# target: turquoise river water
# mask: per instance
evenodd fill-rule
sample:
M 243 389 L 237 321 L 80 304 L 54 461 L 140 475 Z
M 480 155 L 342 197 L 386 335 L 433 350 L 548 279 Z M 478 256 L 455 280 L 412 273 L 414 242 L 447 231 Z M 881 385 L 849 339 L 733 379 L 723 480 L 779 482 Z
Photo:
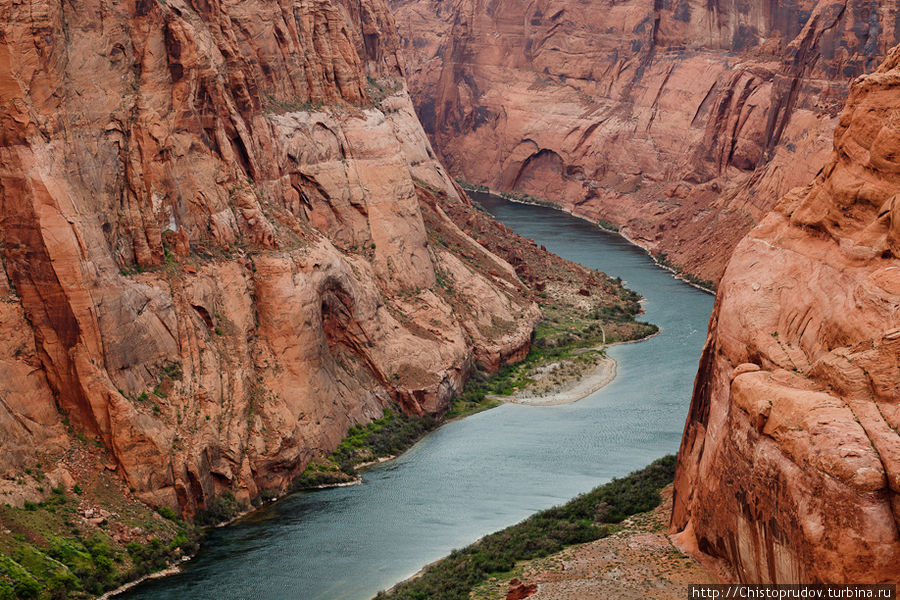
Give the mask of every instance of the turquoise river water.
M 644 342 L 613 347 L 607 353 L 618 361 L 618 376 L 607 387 L 576 403 L 546 408 L 508 404 L 440 427 L 399 458 L 365 471 L 362 485 L 295 494 L 210 534 L 196 558 L 179 574 L 141 584 L 120 597 L 132 600 L 365 600 L 419 570 L 424 565 L 535 512 L 563 502 L 614 477 L 627 474 L 678 448 L 713 299 L 654 265 L 646 253 L 616 235 L 561 212 L 480 195 L 481 204 L 508 226 L 564 257 L 619 277 L 646 298 L 644 319 L 660 326 L 661 334 Z

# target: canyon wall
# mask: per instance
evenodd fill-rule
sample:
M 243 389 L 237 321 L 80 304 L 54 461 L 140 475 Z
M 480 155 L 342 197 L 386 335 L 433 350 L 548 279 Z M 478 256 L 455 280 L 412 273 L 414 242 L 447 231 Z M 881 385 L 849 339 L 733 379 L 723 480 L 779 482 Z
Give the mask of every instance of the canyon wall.
M 351 425 L 375 420 L 394 401 L 412 413 L 440 413 L 476 361 L 491 369 L 526 352 L 538 312 L 512 268 L 456 228 L 438 208 L 432 221 L 456 234 L 465 257 L 430 242 L 420 203 L 425 195 L 465 202 L 438 162 L 409 102 L 392 18 L 382 0 L 87 0 L 0 0 L 0 421 L 0 487 L 10 494 L 20 470 L 54 464 L 76 437 L 106 448 L 109 463 L 138 497 L 154 506 L 169 505 L 192 512 L 226 489 L 245 501 L 263 489 L 281 490 L 311 459 L 333 450 Z
M 793 190 L 738 244 L 721 282 L 678 459 L 672 524 L 683 546 L 719 559 L 741 582 L 897 583 L 900 576 L 900 221 L 900 46 L 875 73 L 856 80 L 835 132 L 832 155 L 809 186 Z
M 462 179 L 503 191 L 517 191 L 551 201 L 590 219 L 611 221 L 641 245 L 704 278 L 717 282 L 735 244 L 787 191 L 810 180 L 830 153 L 830 140 L 851 79 L 874 69 L 900 37 L 898 6 L 891 0 L 777 0 L 769 3 L 728 0 L 536 0 L 390 0 L 402 35 L 412 96 L 424 126 L 449 170 Z

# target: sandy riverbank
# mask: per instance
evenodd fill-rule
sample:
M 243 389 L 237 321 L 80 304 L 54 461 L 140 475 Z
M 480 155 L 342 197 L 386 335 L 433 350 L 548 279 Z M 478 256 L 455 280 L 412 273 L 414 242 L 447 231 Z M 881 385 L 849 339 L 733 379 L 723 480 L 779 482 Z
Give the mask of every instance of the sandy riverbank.
M 504 402 L 534 406 L 552 406 L 571 403 L 583 399 L 609 384 L 615 378 L 617 365 L 616 360 L 604 355 L 588 372 L 565 383 L 548 392 L 538 393 L 527 389 L 510 396 L 491 396 L 491 398 Z M 553 363 L 542 368 L 546 371 L 549 371 L 560 363 Z
M 492 395 L 487 397 L 504 403 L 510 403 L 534 406 L 552 406 L 572 403 L 583 399 L 606 386 L 614 380 L 617 374 L 617 364 L 615 360 L 605 354 L 590 371 L 579 375 L 549 391 L 539 393 L 529 389 L 522 390 L 511 396 Z M 613 346 L 640 343 L 658 336 L 663 330 L 658 331 L 646 337 L 640 339 L 618 342 L 594 348 L 586 348 L 579 352 L 586 352 L 600 350 L 605 350 Z M 555 367 L 568 362 L 564 360 L 544 365 L 535 374 L 539 377 L 546 376 Z

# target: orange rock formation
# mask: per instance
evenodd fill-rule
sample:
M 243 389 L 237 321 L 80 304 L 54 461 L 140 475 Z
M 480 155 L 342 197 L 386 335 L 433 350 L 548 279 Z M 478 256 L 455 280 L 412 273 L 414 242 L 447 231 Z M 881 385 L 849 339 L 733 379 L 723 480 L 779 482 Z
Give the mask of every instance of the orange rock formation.
M 810 186 L 790 192 L 737 247 L 722 280 L 678 459 L 673 522 L 683 544 L 721 560 L 743 582 L 897 582 L 900 578 L 900 259 L 900 46 L 877 71 L 856 81 L 835 132 L 832 156 Z
M 503 191 L 515 190 L 559 203 L 577 214 L 616 223 L 635 241 L 707 279 L 718 281 L 734 245 L 787 191 L 810 180 L 828 156 L 832 134 L 851 79 L 876 67 L 888 49 L 900 40 L 898 5 L 891 0 L 781 0 L 774 2 L 732 2 L 698 0 L 591 2 L 565 0 L 478 2 L 472 0 L 391 0 L 404 42 L 412 94 L 422 121 L 449 170 L 467 180 Z
M 175 0 L 90 0 L 78 3 L 0 0 L 0 455 L 0 477 L 55 456 L 77 432 L 102 442 L 114 458 L 114 467 L 144 501 L 195 510 L 226 488 L 245 501 L 262 489 L 280 489 L 314 457 L 334 449 L 350 425 L 378 418 L 392 398 L 412 412 L 440 412 L 476 359 L 492 367 L 526 350 L 537 312 L 511 267 L 459 231 L 469 254 L 492 267 L 481 273 L 447 249 L 429 245 L 417 185 L 457 196 L 457 189 L 436 160 L 407 95 L 393 22 L 382 0 L 317 0 L 310 2 Z M 436 290 L 436 270 L 458 285 L 455 309 Z

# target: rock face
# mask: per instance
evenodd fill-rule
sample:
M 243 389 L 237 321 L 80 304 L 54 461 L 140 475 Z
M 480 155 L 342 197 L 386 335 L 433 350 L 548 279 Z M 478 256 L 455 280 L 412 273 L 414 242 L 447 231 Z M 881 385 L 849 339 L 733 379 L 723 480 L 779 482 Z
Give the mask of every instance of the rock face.
M 889 48 L 900 40 L 898 5 L 891 0 L 779 0 L 771 2 L 672 0 L 577 1 L 390 0 L 404 41 L 412 95 L 424 126 L 449 170 L 469 181 L 504 191 L 515 190 L 558 203 L 582 216 L 617 223 L 630 238 L 707 279 L 718 281 L 735 243 L 790 189 L 808 182 L 828 156 L 831 136 L 851 78 L 874 69 Z
M 419 205 L 423 186 L 457 198 L 457 189 L 436 160 L 407 95 L 393 21 L 382 0 L 245 1 L 171 0 L 90 0 L 84 3 L 0 0 L 0 379 L 0 476 L 8 476 L 42 458 L 48 465 L 76 432 L 106 446 L 120 475 L 147 503 L 181 506 L 190 513 L 227 488 L 244 500 L 264 489 L 280 489 L 314 457 L 334 449 L 350 425 L 377 419 L 392 400 L 417 413 L 441 411 L 476 359 L 492 367 L 526 350 L 538 312 L 510 266 L 460 232 L 468 253 L 493 267 L 485 273 L 430 243 Z M 459 283 L 452 307 L 436 282 L 436 272 Z
M 856 81 L 835 132 L 833 154 L 809 187 L 791 191 L 737 247 L 722 280 L 678 458 L 673 523 L 684 544 L 721 560 L 743 582 L 896 582 L 900 575 L 900 314 L 900 46 L 877 71 Z
M 523 600 L 534 595 L 537 591 L 537 585 L 533 584 L 524 584 L 519 579 L 515 578 L 510 581 L 508 591 L 506 595 L 506 600 Z

